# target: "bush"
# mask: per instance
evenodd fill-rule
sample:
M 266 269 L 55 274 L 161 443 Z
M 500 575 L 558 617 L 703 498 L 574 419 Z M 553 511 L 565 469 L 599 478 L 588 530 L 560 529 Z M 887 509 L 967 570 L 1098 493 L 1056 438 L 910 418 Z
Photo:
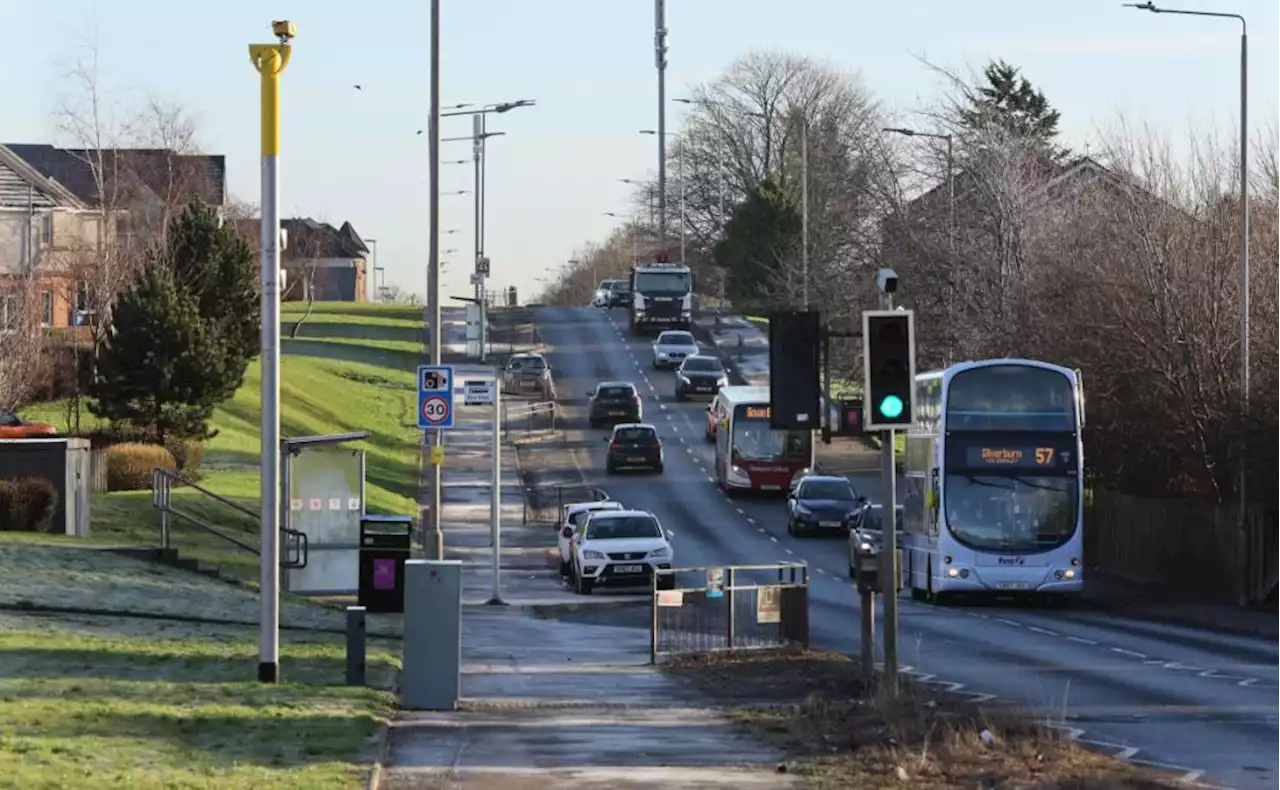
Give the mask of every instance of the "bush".
M 107 477 L 107 491 L 147 490 L 151 488 L 152 470 L 157 467 L 176 473 L 178 469 L 178 465 L 172 453 L 162 445 L 131 442 L 110 445 L 106 451 Z
M 203 462 L 205 449 L 202 440 L 170 440 L 165 445 L 175 460 L 178 470 L 184 477 L 195 478 Z
M 0 480 L 0 531 L 55 532 L 53 520 L 57 502 L 57 493 L 52 483 L 44 478 L 22 478 L 14 480 Z

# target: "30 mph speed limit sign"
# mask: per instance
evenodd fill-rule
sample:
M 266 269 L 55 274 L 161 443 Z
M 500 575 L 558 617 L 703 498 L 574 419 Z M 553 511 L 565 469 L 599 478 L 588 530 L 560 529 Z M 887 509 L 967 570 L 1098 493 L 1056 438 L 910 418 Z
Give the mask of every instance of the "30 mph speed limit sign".
M 447 429 L 453 427 L 454 418 L 453 389 L 454 371 L 452 366 L 446 365 L 433 366 L 425 365 L 418 368 L 418 427 L 425 429 Z

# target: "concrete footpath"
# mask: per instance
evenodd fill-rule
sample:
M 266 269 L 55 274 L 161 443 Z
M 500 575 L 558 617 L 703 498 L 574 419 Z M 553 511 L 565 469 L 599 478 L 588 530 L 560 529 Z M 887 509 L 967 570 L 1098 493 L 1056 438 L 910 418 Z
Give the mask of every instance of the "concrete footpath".
M 517 606 L 467 608 L 463 628 L 463 699 L 457 712 L 400 712 L 389 727 L 386 769 L 380 787 L 392 790 L 462 788 L 473 790 L 544 790 L 662 788 L 785 788 L 798 786 L 792 776 L 776 772 L 782 756 L 762 746 L 719 713 L 697 708 L 698 693 L 648 665 L 648 633 L 642 629 L 541 619 Z

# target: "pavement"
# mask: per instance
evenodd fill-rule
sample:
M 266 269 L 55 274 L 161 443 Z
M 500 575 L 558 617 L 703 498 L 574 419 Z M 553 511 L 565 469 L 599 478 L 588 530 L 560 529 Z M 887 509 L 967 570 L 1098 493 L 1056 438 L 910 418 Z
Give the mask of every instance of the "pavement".
M 940 607 L 904 599 L 900 603 L 900 657 L 911 673 L 926 675 L 953 688 L 1026 707 L 1060 711 L 1063 721 L 1088 740 L 1123 753 L 1134 762 L 1151 764 L 1238 790 L 1277 786 L 1277 640 L 1231 635 L 1196 627 L 1159 623 L 1118 612 L 1091 609 L 1045 610 L 1003 605 Z M 786 535 L 784 505 L 776 500 L 726 497 L 712 482 L 712 448 L 703 437 L 704 403 L 673 400 L 674 374 L 650 369 L 647 340 L 629 337 L 623 311 L 548 307 L 535 310 L 541 335 L 563 392 L 586 392 L 600 379 L 631 380 L 645 396 L 645 420 L 656 424 L 668 450 L 665 475 L 604 475 L 602 432 L 586 430 L 582 402 L 569 403 L 561 413 L 565 437 L 579 452 L 586 484 L 606 486 L 612 498 L 653 512 L 675 534 L 676 564 L 687 566 L 806 561 L 811 571 L 811 638 L 815 647 L 857 654 L 858 603 L 847 576 L 847 556 L 843 539 L 797 538 Z M 875 472 L 851 475 L 855 487 L 872 497 L 880 476 Z M 845 456 L 850 464 L 868 463 L 873 458 L 851 446 Z
M 782 756 L 756 742 L 720 714 L 696 708 L 697 693 L 648 665 L 648 632 L 643 629 L 539 619 L 513 607 L 466 610 L 463 623 L 462 699 L 457 712 L 401 711 L 389 727 L 386 774 L 380 786 L 389 790 L 434 788 L 569 790 L 631 790 L 635 788 L 785 788 L 795 786 L 792 776 L 775 773 Z

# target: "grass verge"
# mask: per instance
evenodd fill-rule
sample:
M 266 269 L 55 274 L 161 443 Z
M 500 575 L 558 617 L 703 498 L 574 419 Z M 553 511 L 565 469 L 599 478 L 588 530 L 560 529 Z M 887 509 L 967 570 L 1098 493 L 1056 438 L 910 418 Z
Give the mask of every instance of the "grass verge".
M 1184 785 L 1080 747 L 1056 731 L 999 708 L 988 708 L 905 681 L 895 700 L 862 682 L 857 665 L 842 654 L 800 651 L 706 655 L 668 665 L 664 670 L 685 680 L 720 704 L 736 706 L 734 717 L 755 734 L 787 754 L 787 771 L 804 776 L 812 787 L 824 790 L 885 787 L 938 788 L 1035 788 L 1039 790 L 1170 790 Z M 772 708 L 757 704 L 762 701 L 783 703 Z
M 371 437 L 355 445 L 367 451 L 366 510 L 373 513 L 416 514 L 419 431 L 416 426 L 416 365 L 421 361 L 422 311 L 418 307 L 317 302 L 296 339 L 288 340 L 288 329 L 305 313 L 305 306 L 285 305 L 282 318 L 286 338 L 282 344 L 281 423 L 284 436 L 294 436 L 369 431 Z M 256 513 L 258 506 L 258 488 L 260 364 L 255 360 L 236 394 L 216 411 L 210 425 L 218 434 L 206 444 L 205 460 L 200 473 L 200 484 Z M 96 543 L 141 546 L 158 545 L 158 522 L 149 491 L 97 494 L 92 499 L 92 541 Z M 251 582 L 257 577 L 257 557 L 226 542 L 176 521 L 173 528 L 174 546 L 183 554 Z M 184 488 L 173 491 L 173 505 L 253 545 L 258 541 L 257 520 Z M 66 402 L 35 404 L 23 410 L 24 417 L 48 422 L 67 430 Z M 82 430 L 96 428 L 96 421 L 86 408 L 81 417 Z M 50 536 L 5 535 L 5 540 L 50 540 Z
M 371 640 L 368 660 L 370 689 L 343 686 L 343 638 L 282 633 L 281 684 L 265 685 L 250 681 L 256 669 L 256 629 L 120 618 L 19 615 L 0 613 L 0 771 L 5 786 L 28 788 L 303 788 L 320 790 L 361 787 L 373 735 L 394 702 L 389 689 L 397 660 L 388 645 Z

